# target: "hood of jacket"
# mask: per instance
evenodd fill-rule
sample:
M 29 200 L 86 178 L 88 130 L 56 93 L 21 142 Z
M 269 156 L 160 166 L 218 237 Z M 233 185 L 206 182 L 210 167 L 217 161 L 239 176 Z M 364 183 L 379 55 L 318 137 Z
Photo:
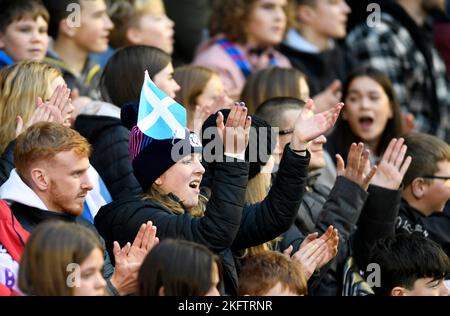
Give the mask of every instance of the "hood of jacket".
M 11 203 L 20 203 L 32 207 L 38 208 L 42 210 L 49 210 L 46 206 L 35 192 L 26 184 L 23 181 L 17 173 L 16 169 L 12 169 L 9 179 L 0 187 L 0 198 L 7 201 Z

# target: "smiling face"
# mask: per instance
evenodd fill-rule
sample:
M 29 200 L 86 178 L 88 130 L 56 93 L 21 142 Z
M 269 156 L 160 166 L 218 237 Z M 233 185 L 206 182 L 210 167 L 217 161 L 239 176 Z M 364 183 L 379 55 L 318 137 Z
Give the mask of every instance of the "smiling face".
M 354 78 L 349 85 L 347 96 L 344 101 L 345 105 L 343 112 L 343 119 L 347 120 L 353 133 L 359 137 L 363 141 L 369 144 L 371 150 L 374 151 L 380 140 L 389 119 L 393 117 L 392 107 L 389 99 L 382 86 L 368 76 Z
M 202 155 L 198 154 L 191 154 L 181 159 L 159 177 L 155 182 L 155 183 L 163 193 L 167 194 L 172 193 L 178 197 L 186 208 L 192 208 L 198 204 L 200 191 L 200 184 L 205 170 L 200 161 Z
M 250 14 L 248 22 L 245 28 L 245 31 L 247 39 L 247 43 L 251 46 L 264 46 L 277 45 L 282 41 L 286 27 L 287 19 L 285 11 L 287 4 L 287 0 L 258 0 L 255 4 L 251 13 Z
M 48 46 L 48 34 L 47 36 L 48 25 L 43 17 L 39 16 L 34 20 L 30 18 L 26 18 L 14 21 L 7 26 L 5 32 L 0 32 L 0 49 L 4 50 L 15 62 L 27 60 L 32 60 L 39 61 L 43 60 L 46 54 Z

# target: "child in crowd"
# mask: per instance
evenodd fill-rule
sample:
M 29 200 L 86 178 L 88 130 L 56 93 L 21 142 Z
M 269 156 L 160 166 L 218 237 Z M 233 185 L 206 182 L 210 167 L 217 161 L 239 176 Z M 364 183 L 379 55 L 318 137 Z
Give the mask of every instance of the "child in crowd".
M 110 35 L 110 40 L 111 44 L 114 48 L 118 48 L 133 45 L 146 45 L 156 47 L 161 49 L 170 55 L 173 51 L 173 47 L 174 25 L 173 21 L 168 18 L 165 11 L 163 0 L 119 0 L 117 1 L 111 1 L 109 12 L 112 20 L 115 26 Z
M 89 229 L 81 225 L 60 221 L 47 221 L 36 227 L 31 234 L 23 251 L 19 271 L 19 287 L 26 295 L 41 296 L 98 296 L 105 295 L 106 282 L 102 274 L 104 261 L 103 254 L 103 247 L 98 237 Z
M 152 249 L 143 262 L 140 269 L 138 278 L 139 286 L 139 295 L 148 296 L 216 296 L 220 295 L 218 290 L 222 277 L 220 259 L 203 245 L 184 240 L 166 239 Z
M 445 240 L 448 240 L 448 231 L 445 227 L 445 218 L 442 223 L 437 223 L 434 227 L 427 223 L 427 217 L 433 214 L 442 213 L 450 197 L 450 146 L 442 140 L 434 136 L 420 133 L 413 133 L 405 137 L 405 142 L 408 146 L 408 153 L 412 158 L 411 166 L 405 176 L 404 183 L 403 197 L 396 225 L 396 231 L 399 233 L 410 233 L 417 232 L 439 243 L 448 252 L 448 245 L 445 244 Z M 438 230 L 438 225 L 444 228 Z M 431 232 L 427 231 L 431 228 Z
M 239 276 L 239 295 L 264 296 L 304 296 L 307 292 L 307 282 L 301 264 L 294 260 L 278 252 L 272 251 L 267 251 L 247 258 L 243 266 Z
M 47 34 L 49 19 L 49 14 L 40 0 L 1 0 L 0 5 L 1 9 L 0 14 L 0 68 L 18 61 L 31 60 L 42 61 L 47 53 L 48 43 L 48 34 Z
M 370 262 L 379 265 L 379 284 L 374 284 L 373 289 L 376 295 L 385 296 L 450 296 L 450 291 L 445 284 L 444 279 L 450 277 L 450 260 L 440 246 L 436 243 L 416 233 L 417 234 L 401 234 L 378 241 L 371 252 Z
M 280 50 L 290 61 L 293 66 L 307 76 L 312 96 L 314 96 L 319 112 L 334 104 L 341 97 L 341 81 L 345 80 L 353 66 L 351 60 L 340 46 L 337 40 L 345 38 L 346 32 L 347 17 L 351 11 L 345 0 L 292 0 L 290 13 L 291 27 L 288 31 L 285 41 L 280 46 Z
M 60 69 L 67 84 L 74 91 L 76 88 L 79 96 L 86 96 L 92 99 L 99 99 L 99 94 L 97 88 L 98 82 L 101 72 L 100 66 L 92 62 L 89 58 L 89 53 L 97 53 L 105 51 L 108 47 L 108 39 L 110 31 L 113 29 L 113 25 L 107 13 L 107 9 L 104 0 L 43 0 L 44 3 L 50 15 L 49 34 L 54 40 L 52 49 L 49 52 L 46 61 Z M 75 11 L 69 9 L 75 5 Z
M 230 108 L 232 101 L 225 92 L 224 86 L 220 78 L 216 72 L 208 68 L 200 66 L 184 66 L 175 69 L 174 74 L 174 80 L 180 85 L 180 89 L 177 93 L 176 100 L 181 104 L 185 106 L 187 110 L 187 125 L 188 129 L 195 132 L 199 135 L 203 123 L 210 115 L 216 113 L 219 109 Z

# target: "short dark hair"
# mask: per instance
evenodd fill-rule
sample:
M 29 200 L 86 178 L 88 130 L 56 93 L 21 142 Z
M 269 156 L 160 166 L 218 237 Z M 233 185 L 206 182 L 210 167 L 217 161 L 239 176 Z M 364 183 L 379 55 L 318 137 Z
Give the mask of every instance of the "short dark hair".
M 434 136 L 422 133 L 411 133 L 405 137 L 405 144 L 408 146 L 406 155 L 412 157 L 411 165 L 409 167 L 404 177 L 403 184 L 406 186 L 410 184 L 415 178 L 433 175 L 438 171 L 438 163 L 442 161 L 450 161 L 450 146 L 444 141 Z
M 203 296 L 208 292 L 212 285 L 212 275 L 213 263 L 217 264 L 219 275 L 221 275 L 221 267 L 219 258 L 203 245 L 184 240 L 165 239 L 152 249 L 143 262 L 138 275 L 139 295 L 148 296 L 158 296 L 159 290 L 162 286 L 166 296 Z
M 57 38 L 59 31 L 59 25 L 60 21 L 68 17 L 72 13 L 67 10 L 68 6 L 73 3 L 80 4 L 80 0 L 43 0 L 43 2 L 48 11 L 50 15 L 49 28 L 49 32 L 48 30 L 49 35 L 55 39 Z
M 389 296 L 393 287 L 400 286 L 408 289 L 412 289 L 416 280 L 422 278 L 431 278 L 434 280 L 439 280 L 450 276 L 450 260 L 440 246 L 435 242 L 422 236 L 418 233 L 412 234 L 400 234 L 377 241 L 371 250 L 370 255 L 369 262 L 378 264 L 380 266 L 381 282 L 381 287 L 372 287 L 376 295 Z
M 49 20 L 49 14 L 47 10 L 40 0 L 0 0 L 0 32 L 5 32 L 7 27 L 13 22 L 20 20 L 26 17 L 30 17 L 34 20 L 41 16 L 48 24 Z
M 291 97 L 275 97 L 267 100 L 260 105 L 257 109 L 255 116 L 259 117 L 263 119 L 269 123 L 272 127 L 285 128 L 285 124 L 284 113 L 289 110 L 293 110 L 302 109 L 305 104 L 305 102 L 299 99 Z
M 144 79 L 144 71 L 148 70 L 150 78 L 152 78 L 171 63 L 171 56 L 158 48 L 142 45 L 133 45 L 118 49 L 108 61 L 101 76 L 99 85 L 102 97 L 105 101 L 112 103 L 117 106 L 120 107 L 126 103 L 138 101 Z

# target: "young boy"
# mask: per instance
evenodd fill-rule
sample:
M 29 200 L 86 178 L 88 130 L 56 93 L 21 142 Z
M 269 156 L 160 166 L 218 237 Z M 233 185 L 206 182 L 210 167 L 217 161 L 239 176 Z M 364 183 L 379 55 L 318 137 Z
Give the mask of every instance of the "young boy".
M 174 23 L 166 15 L 164 4 L 162 0 L 144 0 L 138 1 L 120 0 L 112 3 L 111 8 L 111 18 L 115 24 L 115 28 L 111 34 L 111 44 L 114 48 L 118 48 L 130 45 L 144 45 L 153 46 L 162 49 L 168 54 L 172 54 L 173 50 Z
M 54 40 L 53 51 L 49 52 L 48 57 L 46 61 L 60 68 L 66 82 L 71 89 L 78 89 L 80 96 L 88 96 L 94 99 L 100 98 L 96 89 L 100 75 L 100 66 L 94 63 L 89 60 L 89 54 L 103 52 L 108 48 L 108 39 L 110 31 L 114 28 L 106 10 L 107 8 L 104 0 L 45 0 L 44 3 L 50 14 L 49 34 Z
M 288 58 L 292 65 L 306 75 L 311 93 L 317 106 L 317 111 L 320 112 L 335 103 L 339 102 L 341 85 L 339 81 L 344 82 L 351 68 L 352 64 L 347 55 L 335 41 L 345 38 L 347 17 L 351 11 L 345 0 L 330 1 L 326 0 L 291 0 L 292 10 L 291 23 L 293 27 L 287 31 L 286 39 L 280 47 L 280 51 Z
M 450 275 L 450 260 L 438 244 L 429 239 L 425 238 L 417 233 L 414 234 L 401 234 L 378 241 L 371 252 L 370 262 L 380 265 L 380 282 L 379 286 L 374 286 L 373 289 L 376 295 L 389 296 L 446 296 L 450 295 L 450 291 L 445 284 L 444 279 Z
M 443 212 L 446 203 L 450 198 L 450 146 L 445 142 L 437 137 L 426 134 L 418 133 L 414 133 L 405 137 L 405 143 L 408 147 L 407 155 L 412 157 L 412 162 L 404 178 L 403 185 L 404 183 L 403 197 L 397 222 L 396 229 L 397 233 L 408 233 L 419 232 L 425 237 L 429 237 L 429 233 L 425 227 L 424 222 L 425 218 L 435 213 Z
M 44 59 L 48 46 L 48 36 L 47 31 L 48 29 L 49 15 L 46 9 L 43 5 L 40 0 L 0 0 L 0 34 L 0 68 L 13 63 L 25 60 L 35 60 L 40 61 Z

